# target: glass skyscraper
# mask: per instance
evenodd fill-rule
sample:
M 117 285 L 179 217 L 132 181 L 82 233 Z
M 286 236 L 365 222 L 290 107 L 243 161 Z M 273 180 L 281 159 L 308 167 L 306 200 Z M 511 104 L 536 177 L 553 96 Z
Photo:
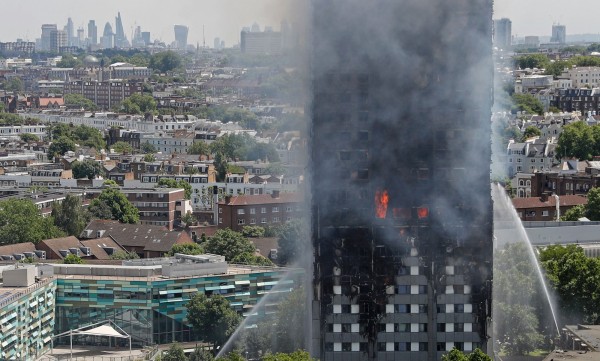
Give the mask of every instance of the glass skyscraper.
M 438 360 L 454 347 L 468 352 L 478 347 L 491 354 L 492 205 L 490 193 L 490 123 L 492 99 L 492 0 L 433 0 L 429 1 L 379 0 L 366 2 L 354 0 L 314 0 L 312 7 L 312 111 L 311 142 L 312 234 L 314 253 L 312 321 L 312 354 L 322 360 Z

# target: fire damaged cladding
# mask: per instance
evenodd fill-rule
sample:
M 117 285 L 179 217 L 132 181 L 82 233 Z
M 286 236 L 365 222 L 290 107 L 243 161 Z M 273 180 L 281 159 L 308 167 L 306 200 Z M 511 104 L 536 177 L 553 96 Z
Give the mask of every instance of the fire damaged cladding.
M 467 351 L 479 348 L 491 353 L 492 207 L 490 192 L 490 127 L 492 88 L 491 32 L 492 1 L 487 0 L 445 0 L 423 1 L 395 0 L 314 0 L 312 11 L 312 142 L 311 146 L 312 210 L 314 258 L 312 337 L 312 354 L 322 360 L 438 360 L 454 347 Z

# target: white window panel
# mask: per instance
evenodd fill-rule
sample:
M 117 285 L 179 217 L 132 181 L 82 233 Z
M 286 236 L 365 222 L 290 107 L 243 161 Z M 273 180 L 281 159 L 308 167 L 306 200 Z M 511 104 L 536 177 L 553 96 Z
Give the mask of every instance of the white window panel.
M 333 313 L 336 314 L 340 314 L 341 312 L 341 305 L 333 305 Z
M 351 351 L 360 351 L 360 343 L 356 342 L 353 342 L 351 345 Z
M 410 269 L 410 274 L 413 275 L 419 275 L 419 267 L 417 266 L 411 266 Z
M 446 304 L 446 313 L 454 313 L 454 304 Z
M 386 304 L 386 314 L 387 312 L 389 314 L 394 313 L 394 305 L 392 304 Z
M 354 333 L 358 333 L 359 331 L 359 324 L 351 324 L 351 332 Z
M 464 342 L 464 351 L 468 352 L 473 351 L 473 343 L 471 342 Z
M 417 323 L 411 323 L 411 332 L 419 332 L 419 324 Z
M 411 294 L 416 295 L 414 294 L 419 294 L 419 285 L 411 285 Z
M 446 332 L 454 332 L 454 323 L 446 323 Z
M 341 331 L 341 324 L 333 324 L 333 332 L 336 333 L 340 333 Z
M 351 313 L 354 314 L 358 314 L 359 312 L 359 305 L 351 305 Z
M 419 342 L 411 342 L 410 349 L 411 351 L 416 352 L 414 351 L 419 351 Z
M 454 275 L 454 266 L 447 266 L 445 268 L 447 276 L 448 275 Z
M 446 351 L 451 351 L 453 349 L 454 345 L 454 343 L 452 342 L 446 342 Z
M 336 295 L 341 295 L 341 286 L 335 286 L 334 284 L 333 289 L 333 293 Z
M 386 351 L 394 351 L 394 342 L 386 342 Z
M 410 308 L 411 313 L 419 313 L 419 305 L 417 304 L 412 304 L 411 303 Z
M 465 323 L 464 326 L 464 332 L 472 332 L 472 323 Z
M 386 332 L 394 332 L 394 325 L 393 323 L 390 323 L 386 324 Z
M 465 304 L 464 307 L 464 313 L 471 313 L 473 312 L 472 308 L 472 304 Z
M 334 345 L 333 350 L 336 352 L 342 351 L 342 346 L 341 342 L 336 342 L 332 344 Z
M 454 290 L 453 285 L 447 285 L 446 288 L 445 294 L 454 294 Z

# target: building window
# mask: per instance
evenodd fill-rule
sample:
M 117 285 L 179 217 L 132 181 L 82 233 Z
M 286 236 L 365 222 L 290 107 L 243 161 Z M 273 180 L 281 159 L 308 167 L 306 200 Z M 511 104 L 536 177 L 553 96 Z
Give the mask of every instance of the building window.
M 245 210 L 243 209 L 238 209 L 237 212 L 238 215 L 243 215 L 245 214 Z
M 222 224 L 223 223 L 223 219 L 221 218 L 219 218 L 219 224 Z
M 396 286 L 396 294 L 410 294 L 410 286 L 408 285 L 400 285 Z
M 455 304 L 454 307 L 454 312 L 457 313 L 464 313 L 464 305 L 462 304 Z
M 253 218 L 251 219 L 250 220 L 250 224 L 256 224 L 256 220 Z
M 406 304 L 396 304 L 395 306 L 394 304 L 394 309 L 395 313 L 409 313 L 410 311 L 410 305 Z
M 261 213 L 264 214 L 267 212 L 266 209 L 266 207 L 261 207 Z
M 219 208 L 218 211 L 219 214 L 221 214 L 223 210 L 223 208 Z
M 292 211 L 292 207 L 288 207 L 290 206 L 286 207 L 286 212 L 291 212 Z
M 262 224 L 266 224 L 267 222 L 267 218 L 262 218 L 261 221 Z
M 245 219 L 238 219 L 238 225 L 242 225 L 245 224 Z
M 277 207 L 272 207 L 272 213 L 277 213 L 279 212 L 279 208 Z
M 278 217 L 274 217 L 273 220 L 274 223 L 276 223 L 280 221 L 280 218 Z
M 547 217 L 549 214 L 550 213 L 546 210 L 542 211 L 542 216 L 543 216 Z
M 256 212 L 255 208 L 250 208 L 250 214 L 255 214 Z

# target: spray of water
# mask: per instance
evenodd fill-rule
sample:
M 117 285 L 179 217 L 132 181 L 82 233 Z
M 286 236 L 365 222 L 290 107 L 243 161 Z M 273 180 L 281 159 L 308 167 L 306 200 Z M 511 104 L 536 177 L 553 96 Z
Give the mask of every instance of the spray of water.
M 264 295 L 254 307 L 248 312 L 246 316 L 225 344 L 219 351 L 216 358 L 223 356 L 232 351 L 240 340 L 243 338 L 244 331 L 257 326 L 253 322 L 259 321 L 256 316 L 263 312 L 265 306 L 271 303 L 279 303 L 283 297 L 291 292 L 294 288 L 299 286 L 294 282 L 290 282 L 299 274 L 297 269 L 291 269 L 278 280 L 276 285 Z M 298 325 L 290 325 L 290 327 L 298 327 Z
M 523 241 L 527 248 L 529 259 L 535 271 L 543 290 L 544 295 L 546 299 L 552 315 L 557 334 L 560 335 L 560 329 L 558 324 L 556 310 L 550 293 L 540 266 L 536 257 L 534 249 L 515 209 L 514 208 L 510 199 L 503 188 L 499 183 L 492 186 L 492 196 L 494 203 L 496 248 L 509 242 Z

